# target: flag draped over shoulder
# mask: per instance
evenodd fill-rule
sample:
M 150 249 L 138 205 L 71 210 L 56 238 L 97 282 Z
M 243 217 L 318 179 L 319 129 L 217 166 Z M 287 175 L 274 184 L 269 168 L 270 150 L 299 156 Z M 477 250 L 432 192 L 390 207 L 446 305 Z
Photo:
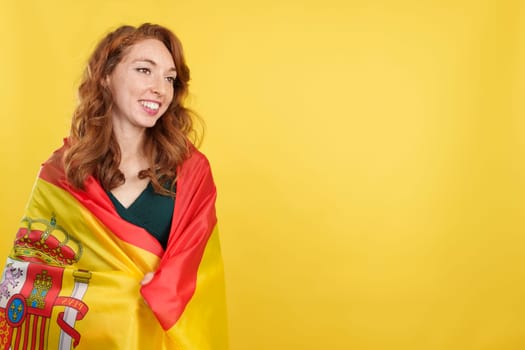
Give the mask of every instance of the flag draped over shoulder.
M 63 147 L 44 163 L 35 184 L 0 283 L 0 349 L 137 349 L 212 349 L 216 350 L 227 349 L 226 313 L 223 270 L 216 223 L 215 206 L 216 191 L 208 162 L 204 155 L 194 149 L 191 156 L 178 170 L 177 193 L 169 240 L 165 251 L 154 237 L 143 229 L 120 218 L 103 188 L 92 176 L 86 182 L 85 190 L 74 189 L 66 180 L 62 164 Z M 144 274 L 155 271 L 151 283 L 139 286 Z

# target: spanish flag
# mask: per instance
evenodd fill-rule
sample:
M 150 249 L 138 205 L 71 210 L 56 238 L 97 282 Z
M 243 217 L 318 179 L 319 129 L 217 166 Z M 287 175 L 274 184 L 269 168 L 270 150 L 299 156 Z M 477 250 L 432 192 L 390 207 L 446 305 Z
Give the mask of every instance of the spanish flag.
M 218 350 L 227 349 L 226 311 L 223 268 L 216 222 L 215 207 L 216 191 L 208 161 L 196 148 L 178 170 L 177 194 L 168 244 L 165 251 L 157 240 L 143 229 L 120 218 L 107 195 L 96 179 L 89 177 L 84 190 L 75 189 L 66 181 L 62 161 L 64 146 L 53 154 L 42 166 L 17 234 L 0 283 L 0 349 L 112 349 L 141 350 L 147 349 Z M 143 286 L 139 284 L 145 274 L 155 271 L 152 282 Z

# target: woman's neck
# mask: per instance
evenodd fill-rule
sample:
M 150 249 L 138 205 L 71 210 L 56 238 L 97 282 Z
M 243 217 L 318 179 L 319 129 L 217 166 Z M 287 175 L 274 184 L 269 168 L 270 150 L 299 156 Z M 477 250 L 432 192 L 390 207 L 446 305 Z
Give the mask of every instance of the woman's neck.
M 138 176 L 139 171 L 147 169 L 149 167 L 148 160 L 144 152 L 145 129 L 122 130 L 116 127 L 114 130 L 115 137 L 120 149 L 121 155 L 121 159 L 119 168 L 127 178 Z
M 113 126 L 113 132 L 115 136 L 117 142 L 120 148 L 122 156 L 127 158 L 131 158 L 135 156 L 139 156 L 143 155 L 143 150 L 144 142 L 146 131 L 144 128 L 126 128 L 121 126 L 117 124 Z

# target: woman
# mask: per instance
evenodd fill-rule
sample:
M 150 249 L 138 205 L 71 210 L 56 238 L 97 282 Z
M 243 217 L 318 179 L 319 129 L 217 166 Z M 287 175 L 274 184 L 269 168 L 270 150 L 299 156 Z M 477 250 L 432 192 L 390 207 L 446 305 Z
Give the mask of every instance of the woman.
M 179 40 L 167 29 L 158 25 L 144 24 L 138 27 L 123 26 L 106 36 L 92 54 L 79 89 L 80 102 L 74 114 L 69 139 L 42 166 L 0 283 L 0 349 L 223 349 L 227 348 L 222 261 L 218 242 L 214 204 L 216 193 L 208 161 L 187 139 L 192 130 L 191 114 L 183 103 L 188 90 L 189 72 Z

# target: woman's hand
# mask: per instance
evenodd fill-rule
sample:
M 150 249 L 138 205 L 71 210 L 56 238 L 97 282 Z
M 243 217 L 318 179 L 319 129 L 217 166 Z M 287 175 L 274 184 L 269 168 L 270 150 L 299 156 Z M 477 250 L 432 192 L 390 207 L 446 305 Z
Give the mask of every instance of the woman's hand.
M 140 283 L 143 286 L 148 284 L 149 283 L 150 283 L 154 276 L 154 274 L 153 272 L 150 272 L 146 273 Z

